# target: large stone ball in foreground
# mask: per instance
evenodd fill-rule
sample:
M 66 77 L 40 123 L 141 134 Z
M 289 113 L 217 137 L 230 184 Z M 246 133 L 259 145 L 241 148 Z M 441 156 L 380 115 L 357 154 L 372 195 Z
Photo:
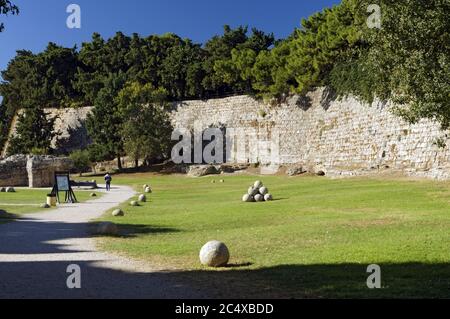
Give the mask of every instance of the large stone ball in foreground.
M 267 194 L 264 196 L 264 200 L 267 201 L 273 201 L 273 196 L 271 194 Z
M 263 183 L 260 181 L 256 181 L 254 184 L 254 188 L 258 189 L 262 187 L 263 187 Z
M 124 212 L 120 209 L 116 209 L 112 212 L 112 216 L 117 217 L 122 217 L 124 216 Z
M 260 194 L 257 194 L 254 198 L 256 202 L 260 202 L 264 201 L 264 197 Z
M 202 247 L 200 254 L 200 260 L 203 265 L 211 267 L 221 267 L 226 266 L 229 260 L 230 256 L 229 251 L 227 247 L 224 243 L 217 241 L 211 241 Z
M 264 187 L 262 187 L 259 189 L 259 193 L 264 196 L 269 193 L 269 192 L 268 188 Z
M 108 222 L 103 222 L 99 224 L 97 229 L 97 233 L 103 235 L 117 235 L 118 233 L 118 228 L 114 223 Z
M 141 202 L 146 202 L 147 201 L 147 197 L 143 194 L 141 194 L 138 199 L 140 203 Z

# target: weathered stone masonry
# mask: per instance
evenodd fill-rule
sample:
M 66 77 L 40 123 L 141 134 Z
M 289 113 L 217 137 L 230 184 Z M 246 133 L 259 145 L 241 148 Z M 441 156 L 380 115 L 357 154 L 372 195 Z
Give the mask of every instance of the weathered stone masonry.
M 389 105 L 375 103 L 371 106 L 363 104 L 354 98 L 349 97 L 341 101 L 329 98 L 326 90 L 320 89 L 304 97 L 296 97 L 279 106 L 271 106 L 247 96 L 240 96 L 204 101 L 186 101 L 175 104 L 171 115 L 173 125 L 178 128 L 192 129 L 195 122 L 201 122 L 203 129 L 212 126 L 240 129 L 238 136 L 255 134 L 244 141 L 236 142 L 235 148 L 244 147 L 247 151 L 242 158 L 234 158 L 231 162 L 271 164 L 299 164 L 313 173 L 322 170 L 329 176 L 345 176 L 362 175 L 387 171 L 397 171 L 407 175 L 443 179 L 450 179 L 450 167 L 449 162 L 450 150 L 447 146 L 439 147 L 438 139 L 450 146 L 450 140 L 436 123 L 426 120 L 412 126 L 389 112 Z M 74 110 L 53 110 L 53 115 L 58 114 L 63 119 L 56 125 L 68 142 L 64 148 L 65 151 L 75 148 L 84 148 L 88 142 L 84 121 L 91 108 L 81 108 Z M 267 154 L 262 153 L 254 154 L 249 150 L 258 143 L 265 143 L 279 140 L 278 156 L 275 160 Z
M 59 134 L 51 141 L 51 146 L 56 149 L 56 154 L 68 154 L 74 150 L 86 148 L 91 143 L 86 126 L 86 121 L 88 114 L 92 111 L 92 107 L 82 107 L 80 108 L 68 108 L 56 109 L 48 108 L 44 110 L 51 118 L 56 117 L 55 126 L 55 131 Z M 17 122 L 13 121 L 10 132 L 10 137 L 15 135 Z M 6 157 L 8 147 L 9 143 L 7 142 L 1 153 L 0 157 Z
M 22 186 L 26 186 L 34 188 L 41 187 L 51 187 L 54 183 L 54 173 L 57 171 L 68 171 L 72 169 L 73 163 L 70 159 L 62 157 L 44 156 L 34 156 L 16 155 L 8 158 L 0 162 L 0 187 L 6 187 L 11 186 L 15 187 Z
M 448 147 L 439 147 L 436 142 L 444 137 L 443 141 L 449 145 L 450 141 L 437 123 L 426 120 L 414 125 L 410 125 L 391 113 L 388 106 L 377 102 L 370 106 L 361 103 L 354 98 L 346 98 L 341 101 L 328 98 L 326 90 L 320 89 L 303 98 L 296 97 L 279 106 L 270 106 L 247 96 L 241 96 L 205 101 L 185 101 L 176 105 L 171 116 L 175 127 L 192 129 L 195 121 L 201 122 L 203 127 L 218 126 L 241 128 L 250 135 L 257 131 L 258 139 L 267 140 L 275 137 L 270 136 L 274 131 L 279 133 L 279 155 L 277 164 L 300 164 L 311 171 L 323 170 L 330 176 L 341 176 L 362 175 L 387 169 L 404 173 L 408 175 L 445 179 L 450 178 L 450 169 L 449 160 L 450 152 Z M 257 162 L 267 164 L 274 160 L 260 153 Z M 255 156 L 249 156 L 246 161 L 255 162 Z M 250 146 L 251 139 L 247 139 L 247 150 Z

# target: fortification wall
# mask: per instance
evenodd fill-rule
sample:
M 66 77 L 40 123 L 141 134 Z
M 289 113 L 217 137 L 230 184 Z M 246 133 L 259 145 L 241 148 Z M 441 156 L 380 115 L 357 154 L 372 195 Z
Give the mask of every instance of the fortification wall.
M 232 143 L 235 150 L 245 148 L 246 153 L 240 152 L 240 158 L 230 158 L 234 162 L 243 162 L 267 164 L 298 164 L 313 172 L 321 170 L 330 176 L 344 176 L 363 175 L 387 170 L 396 171 L 409 175 L 445 179 L 450 179 L 449 148 L 438 144 L 450 145 L 450 140 L 437 123 L 426 120 L 412 126 L 391 113 L 390 106 L 377 102 L 370 105 L 364 104 L 351 97 L 341 100 L 334 99 L 326 89 L 320 89 L 303 97 L 296 97 L 279 106 L 271 106 L 247 96 L 241 96 L 205 101 L 187 101 L 175 104 L 171 117 L 175 127 L 192 129 L 195 123 L 200 123 L 203 128 L 214 126 L 237 128 L 240 141 Z M 258 143 L 264 148 L 264 144 L 273 146 L 270 152 L 258 151 L 252 153 L 251 149 Z
M 448 132 L 441 131 L 437 123 L 427 120 L 411 125 L 389 112 L 390 105 L 377 102 L 369 106 L 351 97 L 341 100 L 334 99 L 326 89 L 319 89 L 303 97 L 295 97 L 280 105 L 273 106 L 246 96 L 240 96 L 202 101 L 186 101 L 173 104 L 171 115 L 172 122 L 175 128 L 193 129 L 196 123 L 205 128 L 213 126 L 225 128 L 229 136 L 228 146 L 231 150 L 228 163 L 259 163 L 265 166 L 276 165 L 300 165 L 312 172 L 324 171 L 328 176 L 348 176 L 374 174 L 386 171 L 393 171 L 408 175 L 441 179 L 450 179 L 449 150 L 450 141 Z M 89 143 L 84 122 L 92 107 L 74 109 L 50 110 L 52 115 L 60 115 L 56 127 L 67 141 L 67 146 L 58 151 L 61 152 L 86 147 Z
M 53 108 L 48 108 L 44 110 L 48 115 L 49 118 L 56 118 L 54 130 L 58 134 L 51 142 L 51 147 L 54 148 L 57 155 L 66 155 L 77 149 L 84 149 L 91 143 L 91 139 L 89 138 L 86 126 L 86 121 L 88 114 L 92 112 L 92 107 L 82 107 L 78 108 L 63 108 L 59 109 Z M 17 121 L 15 119 L 11 125 L 9 139 L 16 134 Z M 9 142 L 7 142 L 4 147 L 0 155 L 5 158 L 7 153 Z

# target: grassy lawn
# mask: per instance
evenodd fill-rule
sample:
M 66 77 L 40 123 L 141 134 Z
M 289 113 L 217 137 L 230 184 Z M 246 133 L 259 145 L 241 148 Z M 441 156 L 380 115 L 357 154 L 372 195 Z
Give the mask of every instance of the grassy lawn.
M 114 183 L 131 185 L 141 192 L 143 184 L 149 183 L 154 189 L 149 202 L 139 207 L 122 206 L 127 216 L 118 219 L 105 214 L 104 220 L 117 222 L 125 236 L 99 239 L 103 248 L 161 265 L 206 287 L 221 287 L 223 297 L 272 297 L 295 298 L 326 297 L 450 297 L 450 184 L 428 181 L 360 179 L 331 180 L 326 178 L 312 177 L 289 178 L 278 176 L 240 176 L 210 177 L 194 179 L 181 176 L 158 176 L 142 174 L 114 176 Z M 216 239 L 225 242 L 230 250 L 232 267 L 218 270 L 207 269 L 199 265 L 198 253 L 204 243 Z M 241 203 L 242 196 L 256 179 L 261 179 L 275 197 L 276 201 L 265 203 Z M 369 264 L 379 264 L 382 271 L 382 289 L 368 290 L 366 269 Z M 218 182 L 223 177 L 226 183 Z
M 39 189 L 16 189 L 16 193 L 0 193 L 0 210 L 5 211 L 9 217 L 14 218 L 12 217 L 24 214 L 38 212 L 44 210 L 39 206 L 46 202 L 46 196 L 51 190 Z M 80 202 L 86 201 L 90 199 L 90 194 L 93 191 L 82 191 L 74 190 L 77 198 Z M 2 219 L 0 216 L 0 223 L 4 222 L 10 218 Z M 97 194 L 101 197 L 101 192 Z M 62 192 L 62 196 L 64 196 Z

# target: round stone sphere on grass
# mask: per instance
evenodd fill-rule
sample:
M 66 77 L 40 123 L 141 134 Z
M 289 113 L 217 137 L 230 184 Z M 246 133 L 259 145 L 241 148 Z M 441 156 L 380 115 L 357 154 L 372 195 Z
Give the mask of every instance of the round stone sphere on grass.
M 259 189 L 264 186 L 262 182 L 260 181 L 256 181 L 254 184 L 254 188 L 257 189 Z
M 199 255 L 201 264 L 205 266 L 212 267 L 223 267 L 227 265 L 229 260 L 230 256 L 229 250 L 225 244 L 219 241 L 210 241 L 202 247 Z
M 6 190 L 7 193 L 15 193 L 16 192 L 14 188 L 12 187 L 7 187 Z
M 139 205 L 138 201 L 131 201 L 130 204 L 130 206 L 136 207 L 140 206 Z
M 125 215 L 123 211 L 120 209 L 116 209 L 112 212 L 112 216 L 117 217 L 123 217 Z
M 257 194 L 254 198 L 256 202 L 260 202 L 264 201 L 264 197 L 260 194 Z
M 91 192 L 90 197 L 97 197 L 97 194 L 96 193 L 92 193 Z
M 139 202 L 146 202 L 147 201 L 147 197 L 143 194 L 141 194 L 138 199 Z
M 6 188 L 5 187 L 1 187 L 0 190 L 0 192 L 6 192 Z
M 268 191 L 267 187 L 262 187 L 259 189 L 259 193 L 264 196 L 269 193 L 269 189 Z
M 43 204 L 42 205 L 41 203 L 40 208 L 46 209 L 51 208 L 49 207 L 51 206 L 46 203 Z
M 108 222 L 103 222 L 99 224 L 97 228 L 97 233 L 103 235 L 117 235 L 119 231 L 118 232 L 118 228 L 114 223 Z
M 145 189 L 145 193 L 152 193 L 152 189 L 150 187 L 146 187 Z
M 252 202 L 254 201 L 254 197 L 252 195 L 246 194 L 245 194 L 242 199 L 243 202 Z
M 144 185 L 143 186 L 143 190 L 146 191 L 144 190 L 150 186 L 146 184 Z
M 254 197 L 256 195 L 260 192 L 259 191 L 257 188 L 251 187 L 248 190 L 248 194 Z
M 267 194 L 264 196 L 264 200 L 267 201 L 273 201 L 273 196 L 271 194 Z

